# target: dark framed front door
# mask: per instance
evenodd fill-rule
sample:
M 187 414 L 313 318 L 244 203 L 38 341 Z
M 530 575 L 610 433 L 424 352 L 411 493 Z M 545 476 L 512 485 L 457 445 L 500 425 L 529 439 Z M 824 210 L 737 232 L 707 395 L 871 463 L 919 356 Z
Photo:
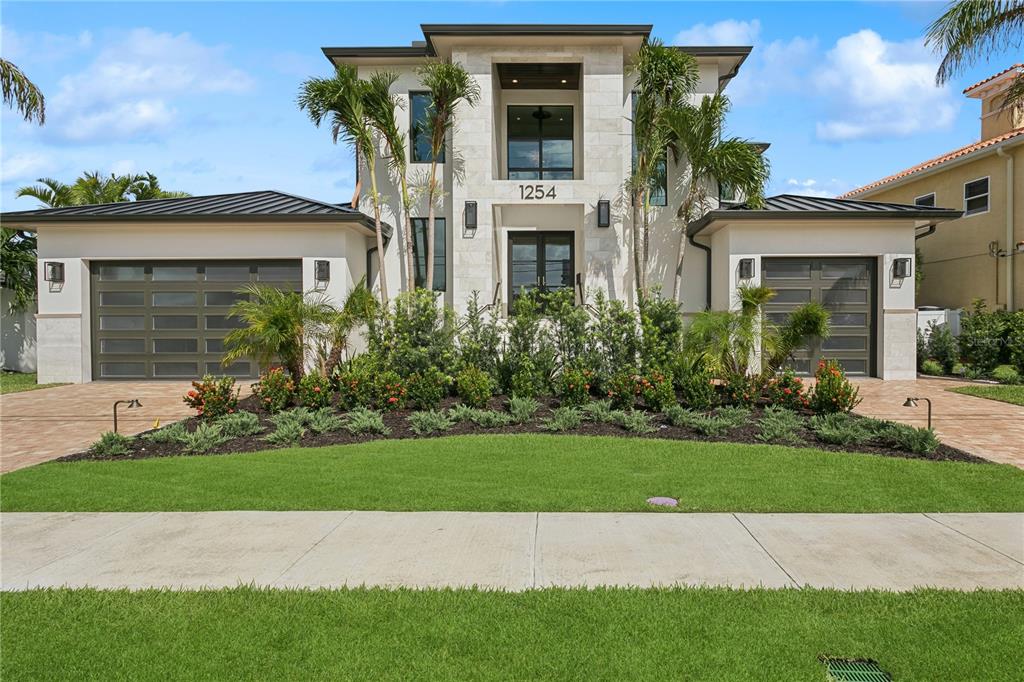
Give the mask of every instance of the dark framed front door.
M 815 340 L 808 347 L 797 349 L 789 366 L 800 374 L 813 374 L 819 361 L 825 359 L 837 360 L 847 374 L 854 376 L 871 376 L 875 375 L 876 321 L 875 305 L 876 295 L 876 258 L 819 257 L 815 258 L 762 258 L 762 284 L 776 290 L 776 295 L 765 307 L 767 319 L 774 324 L 783 324 L 794 309 L 810 301 L 821 303 L 831 314 L 831 333 L 830 338 Z
M 522 292 L 537 291 L 546 293 L 573 288 L 575 277 L 575 249 L 573 232 L 552 232 L 513 232 L 509 234 L 508 240 L 509 308 Z

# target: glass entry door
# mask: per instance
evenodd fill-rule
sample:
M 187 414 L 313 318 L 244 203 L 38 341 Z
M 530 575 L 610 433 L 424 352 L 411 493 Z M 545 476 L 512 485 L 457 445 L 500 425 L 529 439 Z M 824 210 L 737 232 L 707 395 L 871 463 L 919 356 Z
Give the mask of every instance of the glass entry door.
M 510 306 L 522 292 L 536 291 L 546 293 L 573 288 L 575 276 L 574 255 L 574 232 L 536 232 L 534 233 L 510 233 L 509 238 L 509 266 L 509 300 Z

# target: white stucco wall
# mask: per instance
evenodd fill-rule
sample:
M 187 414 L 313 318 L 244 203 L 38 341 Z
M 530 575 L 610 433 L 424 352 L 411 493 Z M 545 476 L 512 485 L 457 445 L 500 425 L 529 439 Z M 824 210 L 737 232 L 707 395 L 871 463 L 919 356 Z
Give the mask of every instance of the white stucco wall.
M 373 241 L 354 228 L 335 224 L 311 223 L 183 223 L 152 222 L 148 223 L 49 225 L 38 226 L 39 290 L 37 322 L 38 347 L 38 370 L 40 383 L 91 381 L 91 356 L 89 263 L 94 260 L 179 259 L 301 259 L 303 264 L 303 289 L 314 289 L 313 260 L 324 259 L 331 263 L 331 280 L 323 291 L 340 303 L 359 279 L 365 275 L 366 252 Z M 65 263 L 65 282 L 61 285 L 44 282 L 43 271 L 47 260 Z

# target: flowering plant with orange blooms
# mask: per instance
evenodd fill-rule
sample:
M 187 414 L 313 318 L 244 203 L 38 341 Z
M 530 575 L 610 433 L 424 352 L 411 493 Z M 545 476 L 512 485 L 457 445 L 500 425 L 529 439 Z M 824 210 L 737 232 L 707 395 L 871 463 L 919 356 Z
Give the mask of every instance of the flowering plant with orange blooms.
M 275 367 L 262 374 L 258 382 L 252 384 L 253 392 L 263 408 L 272 413 L 278 412 L 286 408 L 290 403 L 295 390 L 295 384 L 291 377 L 280 367 Z
M 621 371 L 614 374 L 602 388 L 605 395 L 612 402 L 612 406 L 616 409 L 633 409 L 640 392 L 640 377 L 637 373 L 630 371 Z
M 373 396 L 373 406 L 380 410 L 396 410 L 405 406 L 407 392 L 407 388 L 404 382 L 397 372 L 389 371 L 380 372 L 373 380 L 372 388 Z
M 639 379 L 639 385 L 640 393 L 647 408 L 656 411 L 661 411 L 677 402 L 676 395 L 671 376 L 667 375 L 659 370 L 652 369 Z
M 815 376 L 816 382 L 814 389 L 810 392 L 810 407 L 814 412 L 819 414 L 845 412 L 851 411 L 860 401 L 858 388 L 850 383 L 838 362 L 834 360 L 824 360 L 819 362 Z
M 770 379 L 765 388 L 765 395 L 770 404 L 785 407 L 792 410 L 798 410 L 808 408 L 810 404 L 808 393 L 802 379 L 796 376 L 791 369 Z
M 319 409 L 329 406 L 331 402 L 332 388 L 330 380 L 318 372 L 308 372 L 299 382 L 297 394 L 302 405 L 312 409 Z
M 576 406 L 584 404 L 589 400 L 591 387 L 594 381 L 594 372 L 588 369 L 576 367 L 565 367 L 560 374 L 557 383 L 558 396 L 562 406 Z
M 197 416 L 206 419 L 213 419 L 222 415 L 234 413 L 237 409 L 238 397 L 238 391 L 235 387 L 235 378 L 225 376 L 220 378 L 210 375 L 205 375 L 201 380 L 193 381 L 192 387 L 183 398 L 184 402 L 197 411 Z

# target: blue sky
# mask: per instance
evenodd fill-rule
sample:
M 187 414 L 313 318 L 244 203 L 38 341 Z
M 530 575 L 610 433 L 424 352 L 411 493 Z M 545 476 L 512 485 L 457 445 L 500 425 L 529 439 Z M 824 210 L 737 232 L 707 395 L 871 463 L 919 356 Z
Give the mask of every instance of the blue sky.
M 729 127 L 733 134 L 773 143 L 768 153 L 774 167 L 769 191 L 834 195 L 977 139 L 979 104 L 960 95 L 962 88 L 1010 65 L 1016 55 L 994 55 L 942 89 L 933 85 L 936 57 L 921 46 L 921 34 L 944 5 L 930 2 L 670 3 L 611 2 L 561 3 L 40 3 L 4 2 L 0 53 L 23 69 L 47 95 L 47 125 L 36 129 L 5 109 L 0 120 L 0 201 L 4 210 L 35 208 L 35 200 L 14 198 L 15 188 L 44 175 L 70 182 L 82 170 L 155 172 L 164 187 L 198 194 L 274 188 L 324 200 L 347 201 L 353 181 L 350 152 L 331 144 L 327 130 L 317 130 L 293 104 L 302 78 L 330 71 L 320 46 L 403 45 L 422 38 L 419 23 L 653 23 L 655 36 L 674 44 L 753 44 L 755 50 L 726 92 L 735 99 Z

